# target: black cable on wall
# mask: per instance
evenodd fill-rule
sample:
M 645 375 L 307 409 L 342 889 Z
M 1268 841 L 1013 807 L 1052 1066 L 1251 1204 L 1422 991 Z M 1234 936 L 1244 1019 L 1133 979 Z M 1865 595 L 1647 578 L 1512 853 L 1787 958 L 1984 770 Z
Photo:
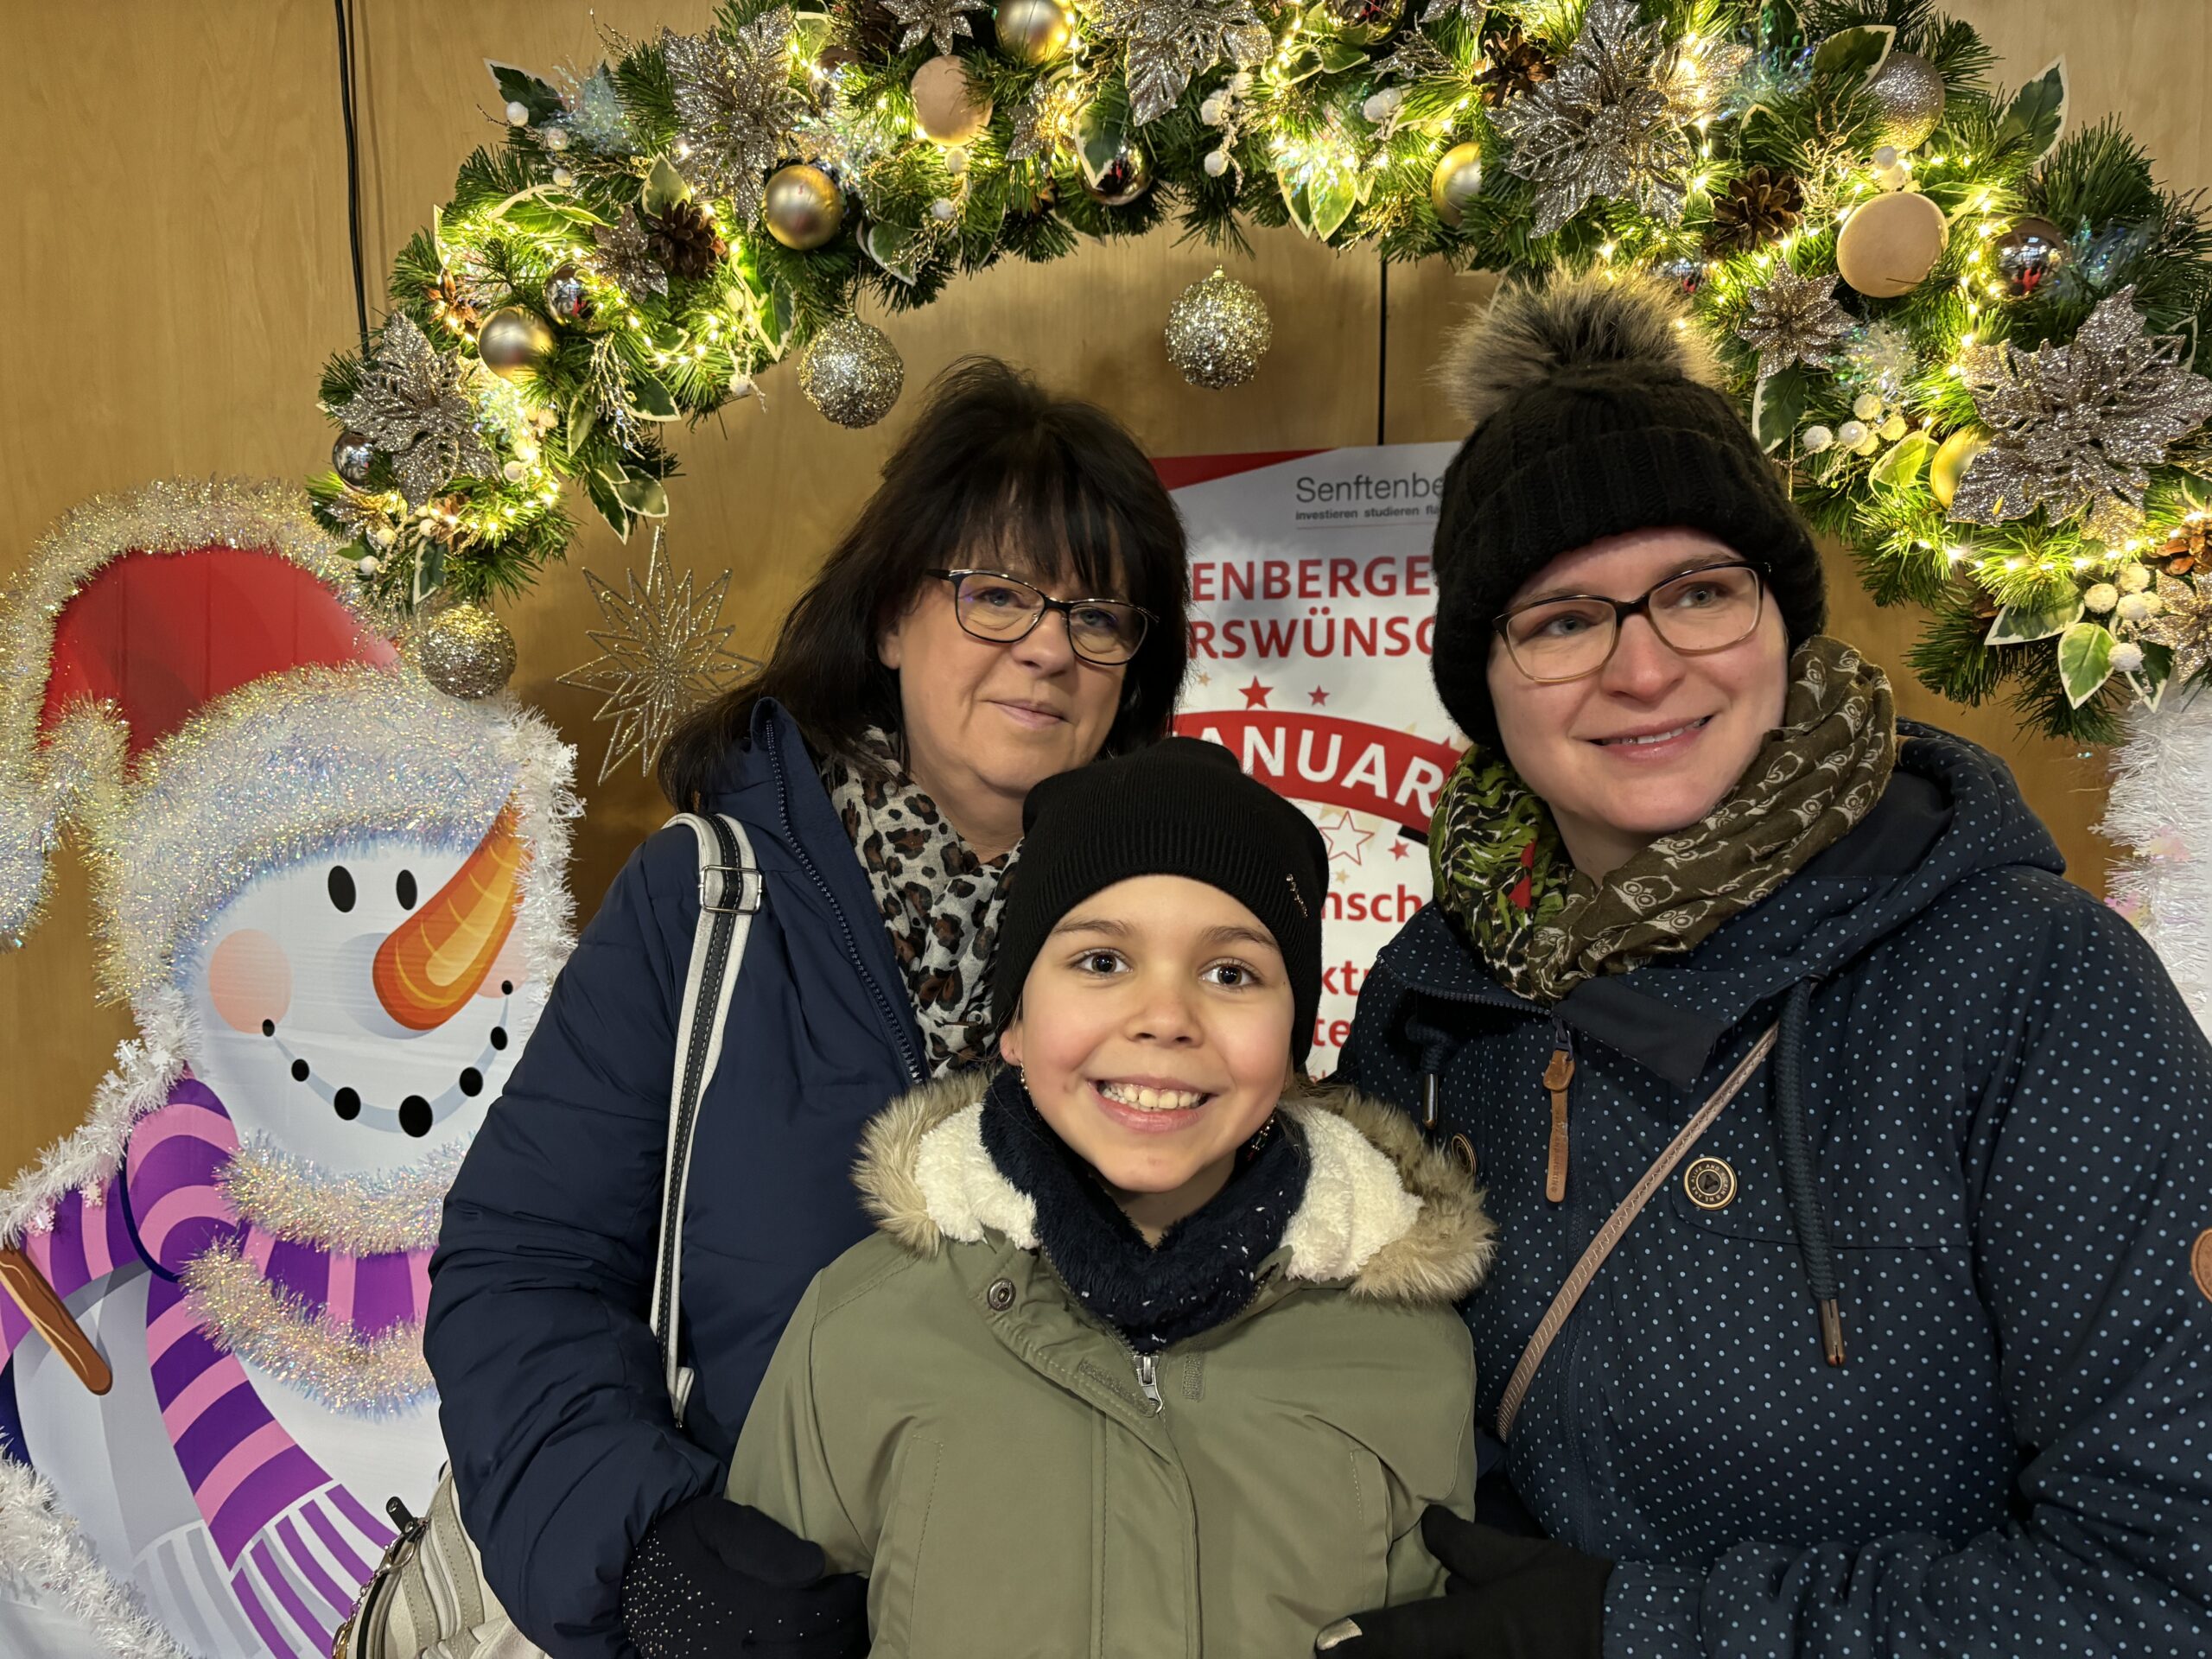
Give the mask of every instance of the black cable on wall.
M 359 152 L 351 16 L 348 0 L 334 0 L 337 34 L 340 109 L 346 140 L 348 218 L 353 287 L 359 333 L 365 350 L 368 336 L 365 273 L 363 245 Z

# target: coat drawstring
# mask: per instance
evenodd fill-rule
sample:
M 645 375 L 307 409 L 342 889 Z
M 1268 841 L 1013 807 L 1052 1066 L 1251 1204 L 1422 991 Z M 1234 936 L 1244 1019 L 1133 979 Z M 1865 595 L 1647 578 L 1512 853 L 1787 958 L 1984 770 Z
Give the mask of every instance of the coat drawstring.
M 1803 1034 L 1814 982 L 1806 979 L 1793 986 L 1784 1001 L 1774 1056 L 1773 1109 L 1783 1191 L 1802 1261 L 1817 1306 L 1822 1352 L 1828 1366 L 1840 1368 L 1845 1361 L 1836 1254 L 1821 1198 L 1804 1100 Z
M 1440 1090 L 1441 1078 L 1460 1044 L 1449 1033 L 1421 1019 L 1417 1014 L 1408 1013 L 1402 1026 L 1406 1036 L 1420 1047 L 1419 1069 L 1421 1088 L 1421 1130 L 1432 1141 L 1439 1135 L 1440 1124 Z

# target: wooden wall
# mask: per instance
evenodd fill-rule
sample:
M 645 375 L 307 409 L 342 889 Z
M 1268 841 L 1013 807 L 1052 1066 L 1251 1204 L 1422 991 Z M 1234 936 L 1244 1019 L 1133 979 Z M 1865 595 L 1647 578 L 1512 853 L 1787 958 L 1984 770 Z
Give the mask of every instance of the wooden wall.
M 321 0 L 110 0 L 73 7 L 5 0 L 0 68 L 0 154 L 8 155 L 0 308 L 0 585 L 54 517 L 86 495 L 168 475 L 302 475 L 325 464 L 331 432 L 313 405 L 318 365 L 354 334 L 333 9 Z M 963 281 L 934 307 L 888 325 L 908 366 L 908 399 L 880 429 L 848 434 L 816 416 L 783 367 L 764 378 L 765 397 L 683 436 L 668 545 L 679 566 L 736 572 L 728 608 L 737 650 L 759 650 L 917 404 L 912 390 L 963 353 L 996 353 L 1115 410 L 1156 454 L 1314 447 L 1457 435 L 1424 373 L 1439 333 L 1483 288 L 1483 279 L 1400 268 L 1385 283 L 1372 256 L 1334 255 L 1285 232 L 1256 237 L 1257 262 L 1236 268 L 1267 296 L 1277 345 L 1254 385 L 1224 395 L 1187 390 L 1165 361 L 1159 334 L 1170 299 L 1211 263 L 1169 235 Z M 595 59 L 594 23 L 636 35 L 705 25 L 707 0 L 355 0 L 366 252 L 373 304 L 392 252 L 448 194 L 455 164 L 470 146 L 495 140 L 486 56 L 543 68 Z M 2212 9 L 2195 0 L 1958 0 L 1989 37 L 2012 84 L 2067 54 L 2077 120 L 2118 111 L 2177 185 L 2212 185 Z M 83 883 L 65 854 L 48 922 L 25 949 L 0 961 L 0 1178 L 76 1122 L 127 1020 L 92 1003 Z M 579 569 L 613 577 L 642 561 L 587 512 L 572 560 L 507 613 L 522 650 L 517 687 L 579 745 L 587 803 L 573 883 L 587 916 L 626 852 L 665 810 L 637 773 L 591 785 L 603 741 L 588 695 L 552 682 L 592 653 L 583 632 L 596 622 Z M 2103 803 L 2101 758 L 2013 736 L 2002 713 L 1948 710 L 1904 683 L 1905 712 L 1943 721 L 2005 753 L 2084 881 L 2097 886 L 2107 855 L 2091 831 Z M 1912 634 L 1911 616 L 1875 612 L 1836 562 L 1837 630 L 1893 663 Z

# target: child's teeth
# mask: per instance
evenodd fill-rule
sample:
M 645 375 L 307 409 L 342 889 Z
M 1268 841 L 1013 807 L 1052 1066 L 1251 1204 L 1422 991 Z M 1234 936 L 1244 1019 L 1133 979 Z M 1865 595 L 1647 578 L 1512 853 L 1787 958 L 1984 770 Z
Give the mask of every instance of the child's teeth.
M 1115 1083 L 1099 1084 L 1101 1093 L 1119 1103 L 1147 1112 L 1190 1109 L 1199 1104 L 1206 1097 L 1202 1092 L 1165 1090 Z

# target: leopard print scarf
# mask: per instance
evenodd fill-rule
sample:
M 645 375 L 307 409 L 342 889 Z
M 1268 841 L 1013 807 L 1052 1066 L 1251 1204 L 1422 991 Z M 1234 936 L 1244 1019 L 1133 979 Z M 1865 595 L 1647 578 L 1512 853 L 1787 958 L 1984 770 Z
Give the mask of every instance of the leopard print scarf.
M 1553 1003 L 1584 980 L 1630 969 L 1653 957 L 1690 950 L 1731 918 L 1754 905 L 1854 827 L 1880 798 L 1895 764 L 1897 741 L 1894 707 L 1887 677 L 1843 642 L 1818 635 L 1794 653 L 1783 718 L 1736 785 L 1705 819 L 1659 839 L 1599 883 L 1572 867 L 1549 811 L 1503 756 L 1471 747 L 1440 793 L 1430 832 L 1437 899 L 1508 988 L 1537 1001 Z
M 879 763 L 872 777 L 834 753 L 820 760 L 818 769 L 868 879 L 921 1027 L 933 1076 L 987 1058 L 992 1052 L 989 969 L 1008 878 L 1019 849 L 987 861 L 976 857 L 928 795 L 906 778 L 899 752 L 886 732 L 870 728 L 862 739 L 869 756 Z

